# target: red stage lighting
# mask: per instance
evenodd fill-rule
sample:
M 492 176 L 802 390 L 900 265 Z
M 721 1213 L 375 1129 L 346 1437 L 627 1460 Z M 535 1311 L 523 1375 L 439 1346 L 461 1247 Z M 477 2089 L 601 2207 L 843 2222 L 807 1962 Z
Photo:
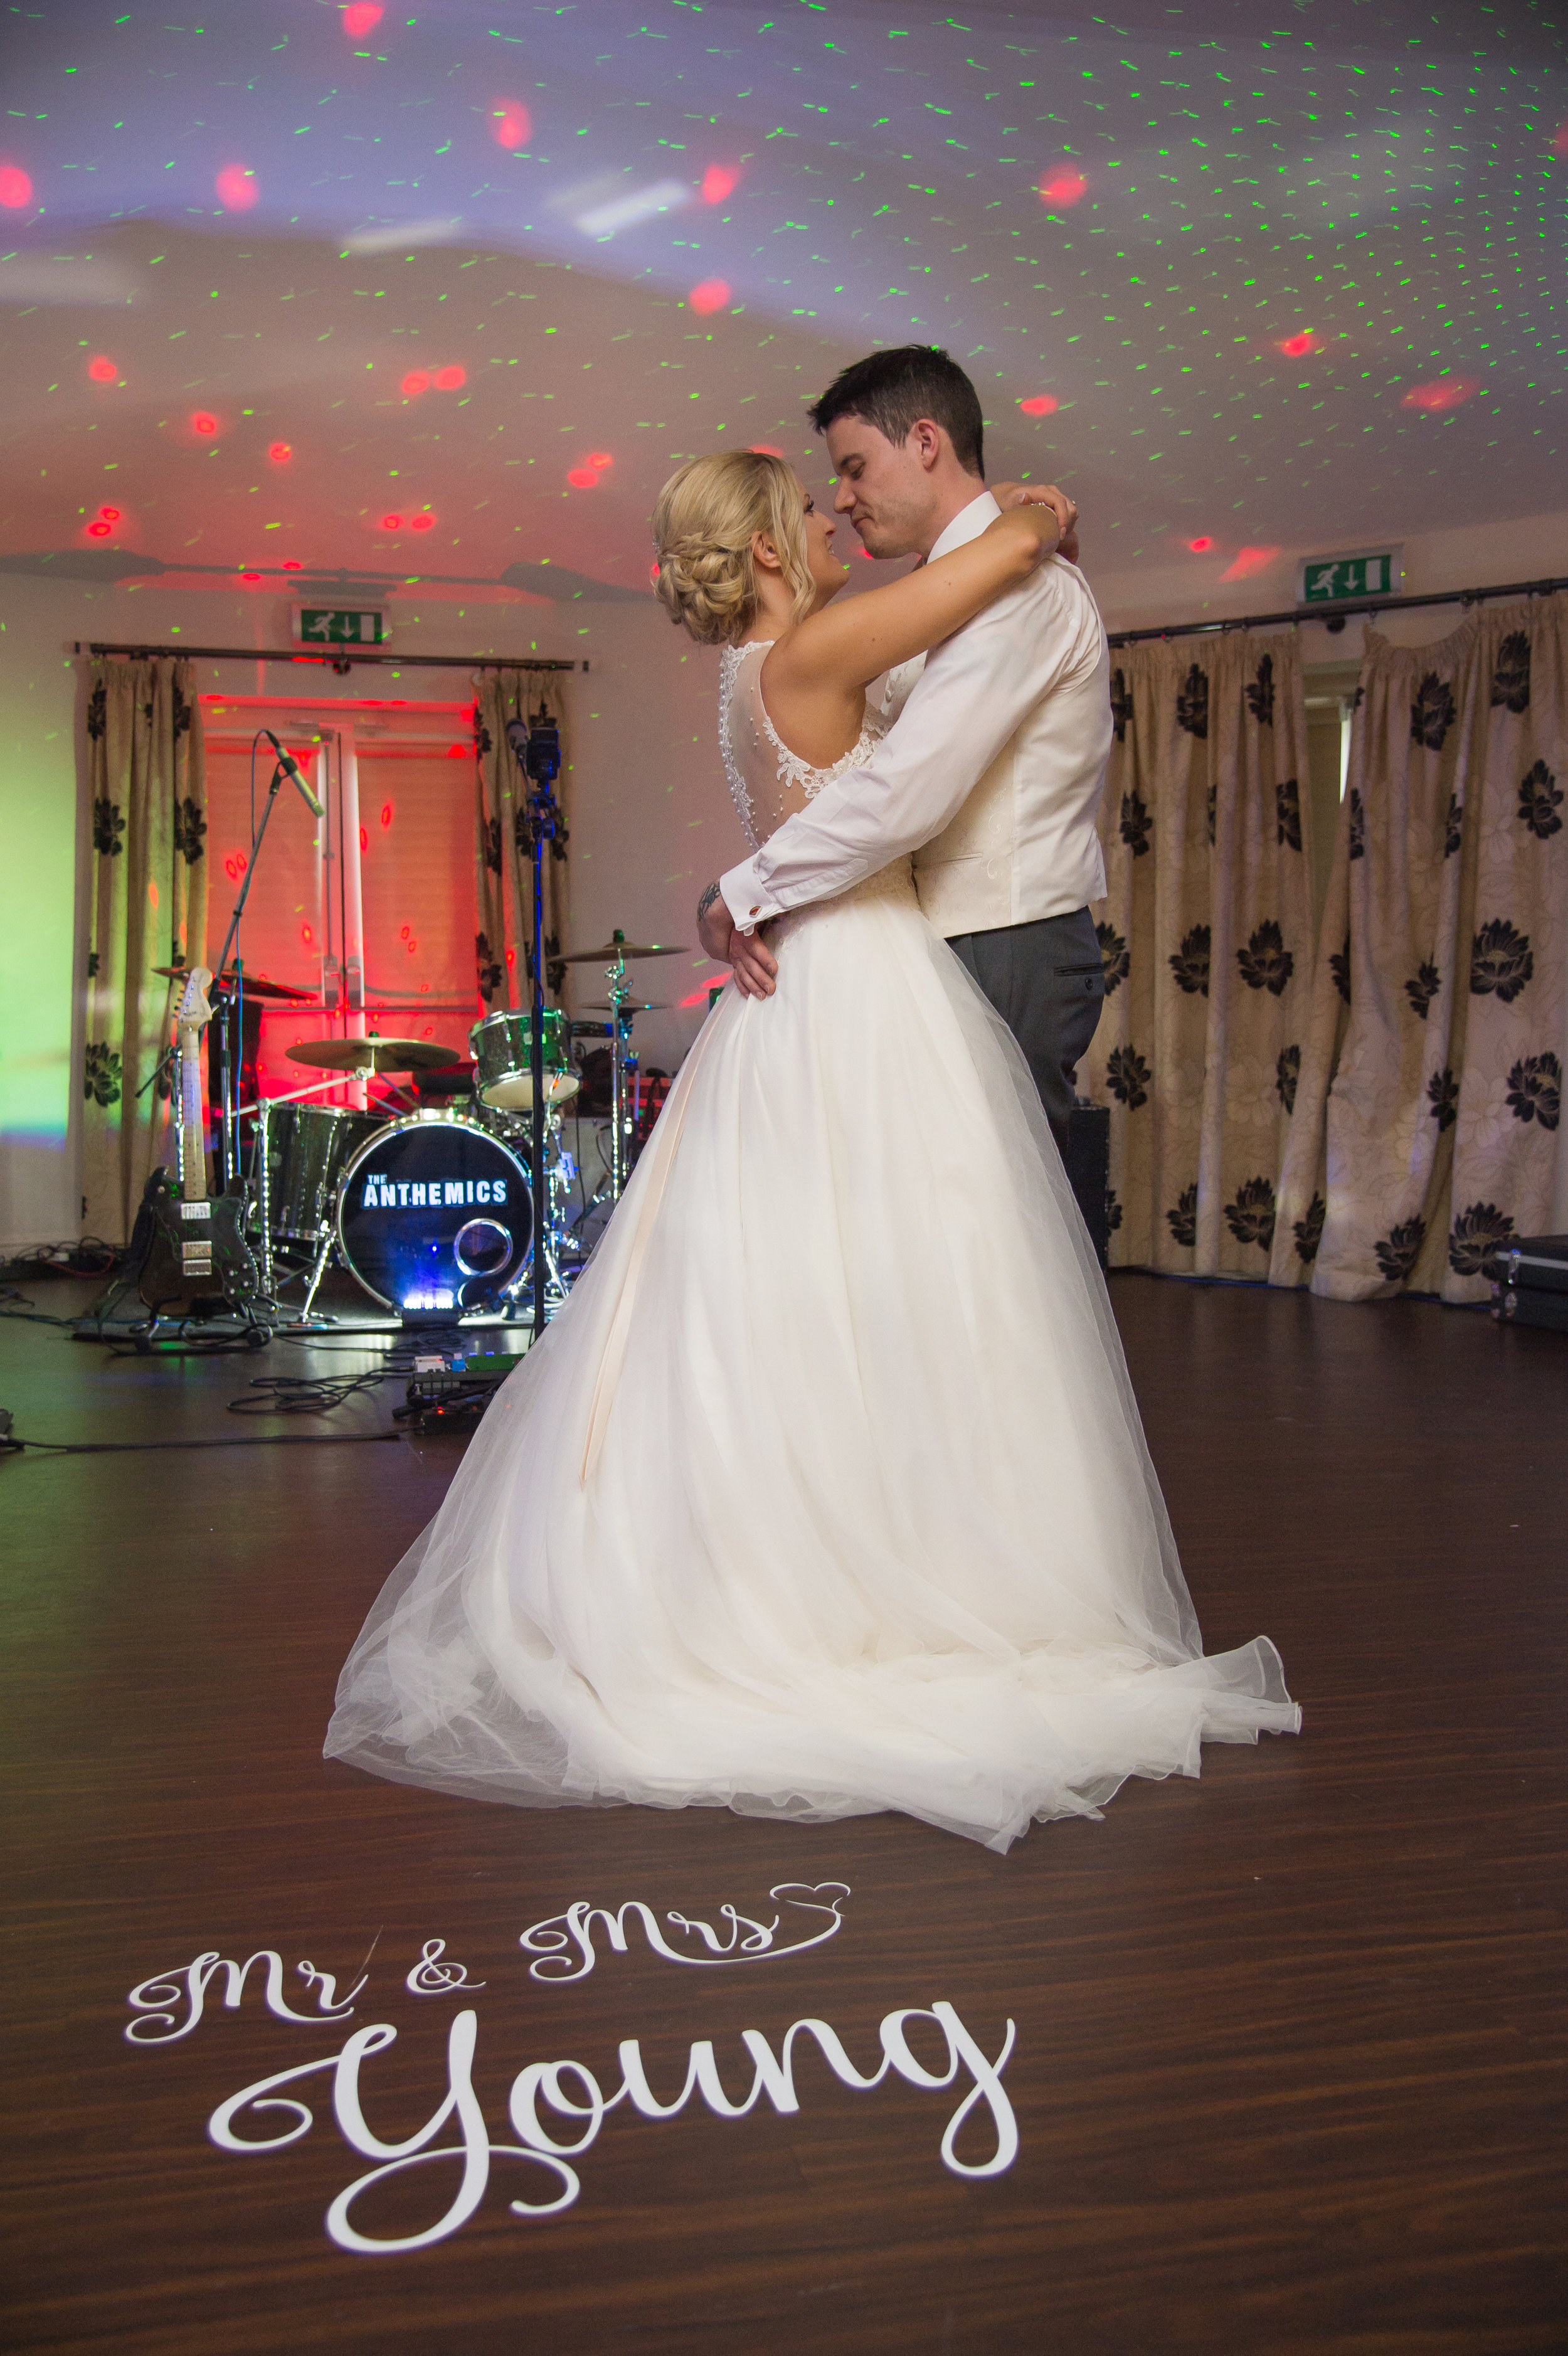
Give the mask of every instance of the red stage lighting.
M 288 572 L 296 572 L 303 569 L 303 563 L 301 560 L 284 560 L 282 569 Z
M 750 445 L 753 454 L 769 455 L 778 458 L 784 457 L 784 453 L 774 445 L 762 444 Z
M 269 445 L 268 455 L 272 464 L 281 465 L 286 463 L 293 457 L 292 445 L 283 441 L 275 441 Z
M 612 455 L 600 452 L 589 453 L 585 464 L 589 466 L 601 471 L 610 468 L 614 462 Z
M 583 466 L 568 470 L 567 480 L 571 487 L 581 489 L 591 488 L 597 485 L 600 478 L 597 471 L 591 467 Z
M 110 525 L 117 523 L 121 519 L 121 510 L 114 507 L 106 505 L 101 508 L 99 514 L 100 519 Z
M 466 382 L 466 369 L 459 365 L 444 367 L 434 374 L 433 380 L 436 388 L 444 391 L 461 389 Z
M 492 136 L 505 149 L 515 151 L 526 145 L 531 135 L 531 119 L 528 109 L 520 101 L 498 100 L 490 111 L 490 125 Z
M 397 531 L 403 528 L 404 518 L 399 513 L 389 513 L 380 519 L 380 528 L 389 531 Z
M 88 373 L 94 381 L 104 383 L 112 383 L 118 380 L 120 371 L 117 364 L 108 356 L 99 355 L 91 359 L 88 365 Z
M 109 536 L 112 529 L 111 524 L 101 518 L 95 519 L 86 527 L 90 536 L 100 537 Z
M 219 421 L 210 412 L 199 411 L 190 414 L 189 422 L 192 432 L 200 439 L 211 439 L 219 433 Z
M 1041 200 L 1052 209 L 1067 209 L 1076 204 L 1087 193 L 1088 182 L 1081 169 L 1070 163 L 1062 163 L 1050 168 L 1041 177 L 1038 189 Z
M 9 209 L 22 209 L 31 203 L 33 196 L 33 184 L 27 173 L 20 167 L 13 165 L 0 166 L 0 206 Z
M 383 829 L 389 829 L 393 821 L 394 814 L 394 804 L 389 800 L 383 804 L 379 815 L 379 822 Z
M 410 519 L 410 528 L 416 531 L 424 531 L 432 529 L 436 519 L 432 512 L 424 511 L 412 516 Z
M 1212 536 L 1202 534 L 1189 541 L 1188 545 L 1190 552 L 1194 553 L 1208 553 L 1213 547 Z
M 1055 412 L 1059 405 L 1056 397 L 1047 394 L 1042 394 L 1021 400 L 1019 405 L 1022 413 L 1030 416 L 1047 416 Z
M 1319 348 L 1319 339 L 1314 331 L 1305 330 L 1280 341 L 1278 348 L 1285 356 L 1296 359 L 1310 355 Z
M 382 18 L 383 8 L 372 0 L 351 0 L 342 10 L 342 23 L 345 33 L 354 38 L 363 38 L 372 32 Z
M 687 298 L 689 307 L 699 316 L 710 315 L 726 307 L 731 302 L 731 289 L 724 280 L 716 278 L 700 282 L 690 290 Z
M 1402 405 L 1430 413 L 1440 413 L 1458 407 L 1472 398 L 1479 388 L 1477 380 L 1471 378 L 1458 377 L 1435 380 L 1412 388 L 1403 395 Z
M 255 205 L 259 198 L 259 186 L 252 171 L 238 164 L 232 164 L 220 170 L 215 181 L 215 191 L 226 210 L 234 211 L 248 210 Z
M 729 197 L 738 184 L 739 177 L 738 171 L 718 165 L 710 165 L 705 173 L 700 190 L 702 200 L 710 204 L 718 204 Z
M 405 397 L 412 399 L 417 397 L 429 388 L 432 380 L 429 372 L 421 369 L 413 369 L 405 374 L 401 380 L 400 389 Z

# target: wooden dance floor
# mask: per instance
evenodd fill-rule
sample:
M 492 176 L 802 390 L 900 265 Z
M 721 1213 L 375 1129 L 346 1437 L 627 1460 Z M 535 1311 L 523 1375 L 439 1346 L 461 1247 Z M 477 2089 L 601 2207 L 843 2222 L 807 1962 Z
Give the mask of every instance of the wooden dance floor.
M 218 2356 L 240 2351 L 848 2351 L 905 2356 L 1019 2349 L 1081 2355 L 1559 2351 L 1568 2344 L 1563 2189 L 1564 1350 L 1561 1338 L 1413 1302 L 1367 1308 L 1119 1276 L 1112 1292 L 1210 1650 L 1271 1633 L 1307 1714 L 1303 1738 L 1206 1751 L 1202 1782 L 1128 1785 L 1101 1820 L 1037 1827 L 1006 1858 L 894 1816 L 808 1828 L 706 1812 L 517 1811 L 374 1782 L 318 1756 L 338 1666 L 384 1575 L 436 1506 L 459 1457 L 457 1439 L 0 1461 L 5 1569 L 7 2347 Z M 0 1399 L 36 1439 L 121 1440 L 384 1429 L 400 1388 L 364 1394 L 329 1418 L 237 1423 L 225 1408 L 255 1374 L 308 1371 L 299 1345 L 213 1362 L 113 1358 L 46 1325 L 0 1320 Z M 56 1280 L 26 1288 L 40 1311 L 75 1309 L 86 1289 Z

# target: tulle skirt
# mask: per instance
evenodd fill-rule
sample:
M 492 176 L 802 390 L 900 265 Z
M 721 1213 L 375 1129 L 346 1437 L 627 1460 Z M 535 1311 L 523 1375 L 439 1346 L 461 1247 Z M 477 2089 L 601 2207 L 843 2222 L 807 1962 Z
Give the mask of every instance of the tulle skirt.
M 325 1751 L 385 1776 L 515 1804 L 721 1804 L 749 1815 L 814 1821 L 895 1809 L 1004 1850 L 1033 1820 L 1095 1813 L 1128 1775 L 1197 1774 L 1200 1743 L 1296 1730 L 1300 1719 L 1268 1639 L 1206 1659 L 1093 1253 L 1020 1052 L 967 974 L 921 916 L 905 862 L 841 899 L 793 914 L 777 926 L 778 991 L 760 1002 L 728 988 L 699 1035 L 613 1221 L 567 1307 L 496 1396 L 437 1515 L 388 1581 L 342 1672 Z

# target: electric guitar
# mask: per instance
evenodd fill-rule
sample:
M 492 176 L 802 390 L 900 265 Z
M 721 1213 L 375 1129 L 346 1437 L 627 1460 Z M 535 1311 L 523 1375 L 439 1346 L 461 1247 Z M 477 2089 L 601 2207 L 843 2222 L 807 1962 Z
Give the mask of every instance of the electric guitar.
M 182 1119 L 178 1190 L 166 1171 L 156 1169 L 148 1180 L 141 1208 L 153 1229 L 138 1281 L 141 1299 L 156 1314 L 167 1310 L 187 1314 L 197 1305 L 224 1301 L 239 1314 L 250 1315 L 261 1291 L 260 1273 L 244 1235 L 243 1183 L 236 1177 L 227 1194 L 208 1197 L 199 1048 L 201 1034 L 212 1013 L 206 993 L 212 978 L 208 969 L 195 967 L 188 976 L 176 1016 Z

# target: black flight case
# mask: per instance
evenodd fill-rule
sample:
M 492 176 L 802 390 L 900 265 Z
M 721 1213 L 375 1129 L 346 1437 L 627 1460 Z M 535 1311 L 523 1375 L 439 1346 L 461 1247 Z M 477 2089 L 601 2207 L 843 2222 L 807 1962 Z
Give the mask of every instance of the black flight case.
M 1568 1332 L 1568 1234 L 1519 1239 L 1498 1254 L 1499 1280 L 1493 1283 L 1494 1315 L 1503 1321 Z

